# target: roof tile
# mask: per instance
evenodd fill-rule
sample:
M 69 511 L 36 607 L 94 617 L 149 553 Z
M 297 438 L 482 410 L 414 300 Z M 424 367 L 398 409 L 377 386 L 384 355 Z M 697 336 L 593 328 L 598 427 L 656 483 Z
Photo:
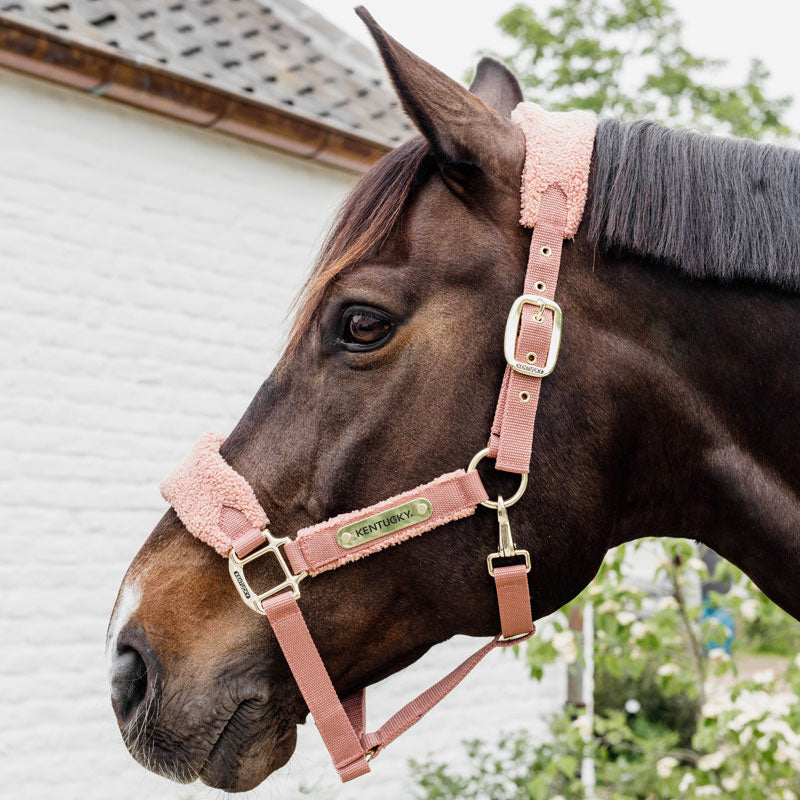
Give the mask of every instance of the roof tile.
M 287 109 L 384 145 L 393 146 L 411 136 L 414 130 L 398 106 L 393 90 L 371 51 L 298 0 L 91 0 L 12 0 L 0 2 L 0 15 L 48 30 L 58 32 L 62 37 L 116 51 L 143 63 L 147 63 L 275 107 Z

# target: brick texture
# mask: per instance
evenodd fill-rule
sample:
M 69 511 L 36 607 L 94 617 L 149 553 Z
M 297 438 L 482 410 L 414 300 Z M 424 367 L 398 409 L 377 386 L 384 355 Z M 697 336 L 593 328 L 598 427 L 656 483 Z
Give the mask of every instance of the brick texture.
M 3 796 L 72 800 L 183 799 L 215 795 L 203 786 L 178 786 L 144 772 L 125 752 L 110 709 L 103 649 L 107 621 L 124 569 L 165 508 L 156 486 L 204 430 L 229 430 L 275 362 L 286 313 L 326 223 L 353 179 L 348 175 L 2 71 L 0 75 L 0 331 L 0 507 L 4 552 L 0 565 L 0 751 Z M 322 798 L 407 797 L 406 758 L 431 752 L 458 759 L 459 740 L 526 725 L 541 730 L 541 713 L 553 710 L 565 694 L 560 670 L 550 673 L 542 686 L 524 680 L 524 665 L 507 655 L 494 654 L 435 715 L 376 761 L 373 775 L 340 789 L 312 725 L 302 726 L 297 756 L 252 797 L 296 797 L 303 785 Z M 454 665 L 475 643 L 461 638 L 435 649 L 419 664 L 376 689 L 371 707 L 376 722 Z M 25 552 L 35 542 L 35 560 Z

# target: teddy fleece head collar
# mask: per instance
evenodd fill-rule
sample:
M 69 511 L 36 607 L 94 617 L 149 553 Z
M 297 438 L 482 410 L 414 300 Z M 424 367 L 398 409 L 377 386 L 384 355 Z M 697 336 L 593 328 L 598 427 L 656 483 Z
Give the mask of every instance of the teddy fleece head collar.
M 274 537 L 266 527 L 269 521 L 248 481 L 223 460 L 219 452 L 224 436 L 204 435 L 183 465 L 162 484 L 162 493 L 189 531 L 228 559 L 232 583 L 247 606 L 267 618 L 343 782 L 369 771 L 369 761 L 447 695 L 491 649 L 516 643 L 534 634 L 528 578 L 530 554 L 513 543 L 507 509 L 523 495 L 527 482 L 541 381 L 556 365 L 563 312 L 554 300 L 563 241 L 577 232 L 586 199 L 596 120 L 585 112 L 549 114 L 533 103 L 521 103 L 511 115 L 524 132 L 526 147 L 521 194 L 521 225 L 534 227 L 523 291 L 509 313 L 503 345 L 507 363 L 488 446 L 475 455 L 467 471 L 458 470 L 376 504 L 301 530 L 294 539 Z M 499 551 L 487 555 L 487 567 L 496 587 L 501 633 L 439 682 L 403 708 L 376 732 L 365 732 L 365 690 L 340 701 L 304 621 L 299 604 L 300 581 L 424 534 L 449 522 L 474 514 L 480 504 L 497 510 Z M 476 466 L 486 457 L 495 459 L 495 468 L 520 474 L 519 489 L 510 499 L 489 500 Z M 249 562 L 260 557 L 276 558 L 285 580 L 260 595 L 249 584 L 244 569 Z

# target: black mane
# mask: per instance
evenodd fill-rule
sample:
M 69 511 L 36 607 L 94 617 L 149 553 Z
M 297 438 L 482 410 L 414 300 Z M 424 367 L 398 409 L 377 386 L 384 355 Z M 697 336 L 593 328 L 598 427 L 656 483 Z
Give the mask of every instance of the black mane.
M 612 119 L 600 121 L 595 144 L 595 171 L 591 197 L 588 203 L 590 240 L 605 250 L 625 252 L 667 263 L 696 278 L 715 278 L 725 281 L 744 279 L 792 292 L 800 292 L 800 151 L 738 139 L 711 136 L 685 130 L 672 130 L 650 122 L 621 123 Z
M 627 123 L 606 119 L 599 122 L 595 143 L 594 173 L 586 210 L 589 240 L 605 251 L 624 253 L 661 262 L 692 276 L 727 281 L 740 279 L 800 294 L 800 151 L 743 140 L 669 129 L 647 121 Z M 415 189 L 436 168 L 425 138 L 417 136 L 390 152 L 361 179 L 340 209 L 301 297 L 291 336 L 292 347 L 298 342 L 335 277 L 388 238 Z

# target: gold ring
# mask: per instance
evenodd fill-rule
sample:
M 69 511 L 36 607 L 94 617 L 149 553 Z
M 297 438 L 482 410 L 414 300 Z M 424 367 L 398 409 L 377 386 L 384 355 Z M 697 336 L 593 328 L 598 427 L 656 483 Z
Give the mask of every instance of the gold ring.
M 520 484 L 517 490 L 511 497 L 503 501 L 506 507 L 513 505 L 522 497 L 526 490 L 528 481 L 528 475 L 523 472 L 520 476 Z M 475 454 L 468 466 L 467 473 L 476 469 L 481 460 L 487 456 L 490 448 L 486 447 Z M 480 502 L 483 506 L 494 509 L 498 509 L 498 504 L 494 501 L 487 500 Z

